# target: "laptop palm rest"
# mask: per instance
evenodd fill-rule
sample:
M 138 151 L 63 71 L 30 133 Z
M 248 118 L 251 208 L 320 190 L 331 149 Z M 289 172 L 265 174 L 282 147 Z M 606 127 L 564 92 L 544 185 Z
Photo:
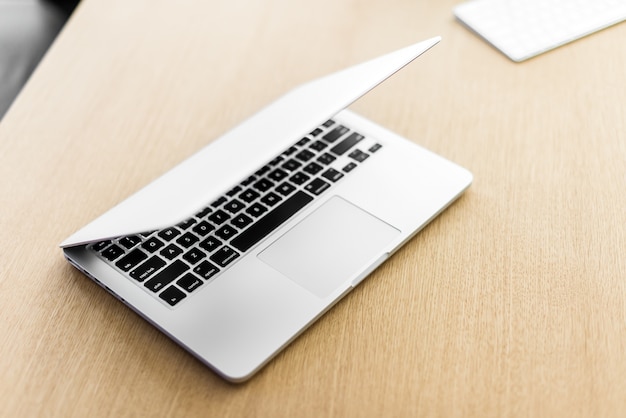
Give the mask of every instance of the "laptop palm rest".
M 351 203 L 338 196 L 334 196 L 260 253 L 258 257 L 264 262 L 282 274 L 321 298 L 327 297 L 350 277 L 367 268 L 373 261 L 377 260 L 400 231 Z

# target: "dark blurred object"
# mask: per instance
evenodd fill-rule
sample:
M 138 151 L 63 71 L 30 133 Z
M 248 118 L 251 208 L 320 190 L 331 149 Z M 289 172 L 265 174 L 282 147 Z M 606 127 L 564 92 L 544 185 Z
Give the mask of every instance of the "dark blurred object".
M 5 113 L 73 11 L 80 0 L 0 0 L 0 120 Z

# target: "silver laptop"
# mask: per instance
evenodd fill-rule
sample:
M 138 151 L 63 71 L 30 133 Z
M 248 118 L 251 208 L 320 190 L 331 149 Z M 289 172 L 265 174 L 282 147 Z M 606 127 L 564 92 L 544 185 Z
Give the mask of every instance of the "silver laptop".
M 234 382 L 247 379 L 361 281 L 453 201 L 470 185 L 473 176 L 466 170 L 344 108 L 440 41 L 433 38 L 300 86 L 251 117 L 66 239 L 61 245 L 68 261 L 223 377 Z

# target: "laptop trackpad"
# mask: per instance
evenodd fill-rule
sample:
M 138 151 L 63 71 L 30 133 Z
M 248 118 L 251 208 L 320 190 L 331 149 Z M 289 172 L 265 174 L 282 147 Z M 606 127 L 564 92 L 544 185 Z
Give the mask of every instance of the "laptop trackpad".
M 321 298 L 326 297 L 356 273 L 365 269 L 383 254 L 383 250 L 397 235 L 400 231 L 340 197 L 334 196 L 264 250 L 257 257 L 281 273 Z

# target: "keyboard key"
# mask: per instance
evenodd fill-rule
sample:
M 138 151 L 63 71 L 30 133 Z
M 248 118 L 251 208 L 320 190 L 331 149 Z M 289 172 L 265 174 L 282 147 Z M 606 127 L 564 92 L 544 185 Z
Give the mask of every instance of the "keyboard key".
M 314 149 L 313 150 L 318 152 L 323 150 L 324 149 L 328 146 L 327 144 L 323 142 L 318 140 L 309 146 L 310 149 Z
M 242 191 L 242 188 L 239 186 L 235 186 L 234 188 L 230 190 L 226 193 L 229 197 L 233 197 L 234 196 L 238 193 Z
M 278 165 L 279 164 L 283 161 L 284 161 L 284 157 L 283 156 L 279 156 L 270 161 L 269 165 L 274 166 Z
M 187 273 L 178 280 L 176 284 L 188 292 L 191 292 L 195 290 L 203 284 L 203 281 L 193 274 L 191 273 Z
M 158 234 L 158 236 L 162 238 L 164 240 L 169 242 L 170 241 L 181 233 L 180 232 L 179 230 L 173 227 L 162 230 Z
M 340 125 L 325 135 L 324 134 L 323 139 L 330 143 L 334 142 L 349 131 L 349 129 L 341 125 Z
M 297 185 L 301 185 L 303 184 L 311 178 L 307 175 L 301 172 L 298 172 L 291 176 L 289 180 L 293 183 Z
M 224 267 L 229 264 L 237 258 L 239 254 L 231 248 L 227 246 L 223 246 L 209 258 L 220 266 Z
M 181 260 L 177 260 L 157 274 L 152 278 L 145 283 L 144 286 L 153 292 L 157 292 L 164 287 L 176 279 L 188 270 L 189 266 Z
M 148 257 L 144 252 L 137 248 L 126 255 L 119 260 L 115 265 L 126 273 L 143 261 Z
M 138 267 L 130 272 L 129 275 L 134 279 L 140 282 L 142 282 L 147 278 L 153 274 L 159 269 L 165 266 L 166 262 L 158 256 L 154 255 Z
M 199 241 L 199 238 L 191 232 L 187 232 L 180 237 L 176 240 L 177 243 L 185 248 L 188 248 L 192 245 Z
M 301 209 L 313 200 L 312 196 L 302 191 L 298 191 L 271 211 L 266 215 L 240 234 L 239 236 L 235 237 L 231 243 L 235 248 L 242 252 L 246 251 L 291 217 Z
M 325 123 L 324 123 L 321 125 L 327 128 L 331 126 L 335 123 L 332 119 L 327 120 Z
M 293 146 L 283 152 L 283 155 L 288 156 L 290 156 L 296 152 L 297 152 L 297 148 Z
M 317 160 L 318 161 L 326 165 L 328 165 L 332 163 L 332 162 L 336 160 L 336 157 L 328 153 L 325 153 L 318 157 Z
M 109 240 L 104 240 L 106 241 L 101 241 L 96 243 L 92 245 L 92 249 L 95 251 L 99 252 L 106 248 L 107 246 L 111 244 L 111 241 Z
M 197 248 L 193 248 L 183 255 L 183 259 L 191 264 L 195 264 L 201 260 L 206 257 L 206 254 L 199 249 Z
M 286 161 L 281 167 L 286 170 L 294 172 L 292 171 L 294 171 L 303 165 L 299 162 L 293 159 L 289 159 L 291 160 Z
M 275 181 L 280 181 L 286 177 L 287 177 L 287 174 L 284 170 L 280 169 L 276 169 L 269 174 L 268 173 L 268 178 L 269 178 Z
M 208 217 L 210 221 L 216 224 L 216 225 L 220 225 L 226 221 L 230 218 L 230 215 L 224 211 L 220 209 L 218 209 Z
M 262 176 L 271 170 L 271 166 L 270 165 L 266 165 L 260 169 L 256 172 L 255 173 L 256 176 Z
M 375 144 L 369 148 L 369 152 L 372 153 L 374 153 L 379 150 L 382 146 L 383 145 L 377 143 Z
M 345 175 L 333 168 L 329 168 L 329 169 L 325 171 L 321 176 L 331 181 L 335 182 L 337 181 Z
M 301 151 L 296 155 L 296 158 L 304 162 L 306 162 L 308 161 L 316 155 L 308 149 L 305 149 Z
M 227 201 L 227 198 L 224 196 L 222 196 L 212 203 L 211 202 L 211 206 L 214 208 L 217 208 Z
M 222 243 L 220 240 L 212 236 L 210 236 L 199 244 L 199 246 L 209 252 L 211 252 L 218 248 Z
M 174 286 L 170 286 L 170 287 L 162 292 L 159 297 L 165 301 L 171 306 L 175 306 L 179 302 L 186 297 L 185 293 L 180 290 Z
M 254 188 L 255 188 L 261 192 L 264 192 L 268 190 L 273 187 L 274 183 L 271 181 L 267 179 L 262 179 L 260 180 L 254 184 Z
M 357 149 L 353 150 L 348 156 L 358 162 L 362 162 L 366 160 L 369 156 L 370 155 Z
M 156 237 L 152 237 L 143 243 L 141 246 L 143 248 L 151 253 L 152 253 L 164 246 L 164 243 Z
M 315 175 L 324 168 L 320 165 L 314 162 L 312 162 L 303 168 L 303 172 L 304 171 L 312 175 Z
M 190 218 L 182 222 L 177 225 L 180 229 L 185 230 L 187 229 L 197 222 L 195 219 L 196 218 Z
M 229 225 L 225 225 L 216 230 L 215 235 L 225 240 L 229 240 L 231 238 L 237 233 L 236 229 Z
M 250 217 L 244 214 L 238 214 L 231 222 L 232 224 L 238 228 L 241 229 L 245 228 L 248 225 L 253 221 Z
M 305 145 L 311 141 L 309 138 L 305 137 L 296 143 L 296 145 L 301 147 Z
M 259 193 L 252 189 L 248 189 L 239 195 L 238 197 L 242 200 L 247 203 L 250 203 L 260 197 Z
M 102 252 L 102 256 L 106 259 L 110 261 L 113 261 L 122 255 L 125 251 L 119 246 L 115 244 L 113 244 L 107 248 Z
M 196 225 L 192 228 L 192 231 L 202 237 L 206 235 L 214 229 L 215 229 L 214 226 L 205 221 L 202 221 Z
M 358 166 L 357 165 L 357 164 L 353 162 L 351 162 L 344 166 L 342 170 L 343 171 L 347 173 L 351 171 Z
M 261 202 L 269 206 L 273 206 L 281 200 L 283 199 L 272 191 L 265 196 L 261 199 Z
M 132 236 L 127 236 L 122 238 L 119 240 L 119 244 L 120 244 L 127 249 L 131 249 L 132 248 L 141 242 L 141 238 L 139 236 L 135 235 L 130 235 Z
M 212 212 L 212 209 L 208 206 L 202 210 L 195 215 L 197 218 L 202 219 Z
M 330 184 L 326 182 L 319 178 L 317 178 L 313 180 L 306 186 L 305 185 L 305 190 L 316 195 L 320 194 L 330 187 Z
M 238 213 L 240 211 L 245 207 L 244 203 L 236 199 L 234 199 L 224 205 L 224 209 L 234 214 Z
M 297 189 L 296 188 L 296 187 L 289 183 L 285 182 L 276 187 L 275 190 L 279 193 L 284 196 L 287 196 Z
M 331 148 L 331 152 L 337 155 L 342 155 L 354 146 L 364 138 L 364 136 L 354 132 L 347 137 L 338 144 Z
M 309 135 L 314 137 L 320 134 L 323 131 L 319 128 L 316 128 L 316 129 L 312 131 Z
M 245 187 L 249 186 L 250 185 L 255 181 L 256 181 L 256 177 L 254 176 L 250 176 L 245 180 L 241 182 L 241 185 Z
M 258 217 L 267 211 L 267 208 L 259 203 L 256 203 L 247 208 L 245 212 L 255 217 Z
M 174 244 L 170 244 L 160 251 L 161 255 L 169 260 L 173 259 L 183 252 L 183 250 L 178 246 Z
M 197 274 L 205 280 L 209 279 L 219 272 L 219 269 L 214 265 L 208 261 L 204 261 L 194 268 L 193 272 Z

